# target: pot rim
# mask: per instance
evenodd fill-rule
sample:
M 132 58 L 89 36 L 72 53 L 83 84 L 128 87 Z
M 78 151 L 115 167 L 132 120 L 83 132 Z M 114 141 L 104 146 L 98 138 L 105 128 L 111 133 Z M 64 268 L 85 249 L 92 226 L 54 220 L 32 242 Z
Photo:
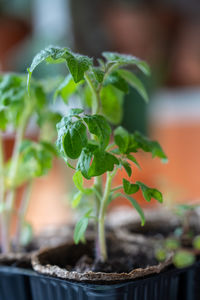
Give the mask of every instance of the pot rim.
M 172 264 L 172 254 L 169 254 L 168 258 L 165 261 L 155 265 L 144 268 L 140 268 L 134 269 L 128 273 L 111 273 L 99 272 L 87 271 L 82 273 L 75 271 L 70 271 L 55 265 L 41 263 L 42 257 L 45 253 L 50 253 L 60 248 L 68 247 L 74 243 L 72 240 L 71 243 L 69 242 L 56 247 L 47 248 L 40 250 L 32 255 L 31 260 L 32 266 L 35 271 L 45 275 L 61 278 L 61 279 L 72 280 L 83 282 L 121 282 L 143 277 L 150 275 L 159 273 L 163 270 L 168 266 Z

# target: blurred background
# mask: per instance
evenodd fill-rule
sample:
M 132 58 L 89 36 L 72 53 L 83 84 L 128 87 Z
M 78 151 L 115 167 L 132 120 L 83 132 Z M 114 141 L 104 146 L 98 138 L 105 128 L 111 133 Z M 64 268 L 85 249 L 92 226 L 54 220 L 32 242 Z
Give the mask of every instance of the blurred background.
M 102 51 L 107 50 L 133 54 L 147 61 L 152 69 L 151 80 L 141 77 L 150 94 L 150 103 L 145 105 L 139 95 L 132 89 L 125 100 L 124 109 L 123 126 L 130 130 L 139 130 L 160 142 L 169 159 L 169 164 L 161 164 L 160 161 L 150 159 L 149 155 L 140 155 L 139 159 L 144 170 L 134 170 L 133 179 L 142 180 L 147 184 L 158 187 L 163 193 L 166 205 L 171 205 L 176 202 L 194 202 L 200 200 L 200 53 L 200 1 L 196 0 L 122 0 L 100 0 L 42 0 L 0 0 L 0 71 L 25 71 L 30 64 L 34 55 L 40 50 L 50 44 L 69 47 L 78 52 L 95 58 L 100 56 Z M 27 218 L 34 226 L 37 231 L 49 224 L 67 223 L 71 218 L 71 212 L 66 197 L 71 185 L 71 173 L 56 160 L 53 170 L 47 177 L 37 180 L 34 189 L 28 212 Z M 5 135 L 5 143 L 7 157 L 11 153 L 13 141 L 11 136 Z M 44 66 L 35 76 L 42 76 L 56 72 Z M 120 198 L 115 204 L 123 203 Z M 34 130 L 29 133 L 34 136 Z M 116 181 L 120 180 L 120 174 Z

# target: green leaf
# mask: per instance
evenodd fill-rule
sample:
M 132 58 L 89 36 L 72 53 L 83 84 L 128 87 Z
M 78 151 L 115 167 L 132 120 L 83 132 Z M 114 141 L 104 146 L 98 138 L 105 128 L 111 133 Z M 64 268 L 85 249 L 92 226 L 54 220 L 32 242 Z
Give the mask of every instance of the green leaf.
M 114 52 L 103 52 L 102 54 L 106 59 L 109 63 L 114 63 L 118 66 L 129 65 L 136 65 L 144 74 L 149 76 L 150 74 L 150 69 L 148 65 L 145 61 L 143 61 L 138 58 L 131 55 L 127 55 Z
M 136 131 L 134 134 L 134 139 L 138 144 L 138 148 L 141 148 L 143 151 L 152 153 L 152 157 L 159 157 L 161 159 L 167 160 L 167 157 L 161 147 L 158 142 L 154 141 L 152 141 L 140 133 Z
M 83 149 L 80 156 L 78 160 L 77 166 L 77 170 L 80 170 L 82 174 L 86 179 L 90 179 L 91 177 L 91 175 L 89 175 L 89 171 L 90 165 L 93 155 L 93 153 L 87 148 L 83 148 Z
M 150 202 L 152 197 L 153 198 L 157 200 L 157 201 L 161 203 L 163 202 L 163 198 L 161 192 L 154 188 L 150 188 L 143 183 L 138 181 L 136 183 L 141 189 L 144 197 L 147 202 Z
M 77 116 L 83 113 L 85 111 L 83 109 L 79 108 L 73 108 L 71 109 L 70 109 L 69 114 L 70 118 L 72 116 Z
M 121 153 L 126 153 L 129 143 L 129 134 L 127 130 L 120 126 L 116 128 L 114 132 L 114 140 L 117 146 L 118 146 Z
M 59 86 L 56 90 L 54 94 L 54 99 L 56 99 L 59 95 L 65 103 L 68 103 L 68 101 L 71 96 L 71 95 L 75 93 L 79 84 L 76 84 L 73 79 L 71 75 L 70 73 Z
M 83 147 L 87 145 L 87 131 L 86 127 L 82 122 L 82 120 L 71 121 L 71 116 L 67 117 L 64 117 L 57 125 L 58 134 L 57 143 L 58 150 L 60 151 L 61 155 L 66 156 L 72 159 L 75 159 L 79 157 L 81 153 Z
M 117 71 L 120 76 L 129 84 L 135 89 L 137 90 L 137 91 L 142 97 L 147 103 L 149 99 L 145 88 L 142 82 L 138 79 L 136 75 L 131 72 L 127 70 L 126 70 L 121 69 Z
M 132 170 L 130 164 L 126 161 L 122 160 L 121 163 L 129 177 L 131 176 L 132 172 Z
M 29 75 L 28 76 L 28 82 L 27 84 L 29 89 L 32 72 L 41 63 L 45 61 L 52 64 L 53 63 L 61 63 L 66 62 L 69 70 L 72 76 L 75 83 L 77 83 L 83 79 L 84 79 L 84 74 L 89 68 L 92 64 L 92 59 L 91 59 L 86 56 L 81 55 L 73 53 L 67 48 L 62 48 L 51 46 L 50 46 L 45 49 L 41 51 L 35 56 L 29 69 L 28 70 Z
M 120 76 L 121 75 L 116 72 L 111 73 L 109 76 L 108 76 L 104 82 L 104 86 L 106 86 L 110 84 L 113 85 L 118 89 L 124 93 L 128 93 L 129 91 L 129 87 L 126 81 L 126 80 L 122 79 L 124 78 Z
M 81 200 L 82 196 L 83 198 L 83 193 L 80 191 L 78 191 L 74 196 L 72 200 L 72 208 L 76 208 L 79 204 Z
M 78 171 L 74 173 L 73 177 L 73 181 L 75 185 L 79 191 L 83 191 L 84 190 L 83 185 L 83 179 L 82 175 L 80 171 Z
M 0 110 L 1 122 L 0 129 L 5 130 L 8 124 L 13 125 L 11 126 L 17 127 L 22 117 L 22 112 L 29 103 L 25 100 L 27 94 L 26 87 L 26 77 L 21 75 L 15 74 L 5 74 L 7 75 L 3 75 L 0 79 Z
M 106 86 L 105 86 L 101 89 L 100 96 L 102 108 L 102 113 L 106 118 L 109 122 L 116 125 L 120 123 L 122 119 L 123 113 L 123 94 L 113 86 L 112 85 L 108 85 Z
M 132 161 L 140 170 L 141 168 L 138 162 L 135 158 L 135 157 L 130 154 L 127 154 L 126 158 L 127 156 L 127 160 L 128 159 Z
M 145 218 L 144 213 L 141 207 L 137 201 L 131 197 L 125 194 L 123 194 L 119 193 L 119 195 L 129 200 L 138 213 L 141 219 L 141 226 L 144 226 L 145 222 Z
M 20 151 L 20 159 L 18 167 L 17 177 L 14 180 L 15 187 L 33 178 L 45 175 L 49 170 L 52 166 L 52 161 L 55 154 L 57 154 L 53 146 L 48 143 L 44 142 L 43 141 L 38 143 L 28 140 L 24 140 L 21 146 Z
M 178 249 L 180 246 L 180 241 L 174 238 L 167 238 L 165 241 L 165 247 L 169 250 L 173 250 L 171 251 Z
M 84 79 L 84 74 L 89 68 L 92 64 L 92 59 L 91 59 L 86 56 L 75 54 L 70 53 L 67 57 L 67 64 L 71 74 L 72 74 L 75 83 L 77 83 L 83 79 Z
M 45 141 L 40 141 L 40 143 L 43 147 L 47 151 L 53 155 L 56 156 L 58 156 L 58 153 L 56 149 L 55 145 Z
M 99 83 L 102 83 L 104 78 L 104 72 L 100 69 L 96 67 L 93 67 L 92 69 L 96 79 Z
M 83 239 L 89 222 L 89 217 L 90 219 L 92 210 L 89 210 L 77 223 L 75 227 L 74 234 L 74 240 L 75 244 L 77 244 Z
M 174 265 L 178 268 L 182 268 L 187 267 L 191 265 L 195 262 L 195 255 L 190 252 L 183 250 L 179 250 L 173 257 L 173 261 Z
M 78 190 L 82 192 L 83 194 L 87 194 L 88 195 L 92 193 L 92 190 L 89 188 L 84 188 L 83 175 L 82 177 L 81 171 L 78 171 L 74 173 L 73 177 L 73 181 Z
M 166 260 L 167 254 L 166 250 L 162 248 L 158 248 L 160 249 L 156 249 L 155 254 L 156 259 L 160 262 L 162 262 Z
M 118 165 L 119 163 L 118 159 L 113 155 L 105 151 L 99 150 L 98 149 L 94 152 L 94 156 L 92 162 L 92 163 L 89 169 L 89 175 L 90 177 L 99 176 L 103 174 L 108 171 L 113 171 L 114 167 L 114 165 Z
M 138 184 L 133 184 L 128 181 L 127 180 L 123 178 L 123 188 L 125 193 L 129 195 L 135 193 L 139 190 L 139 188 Z
M 100 115 L 86 115 L 83 119 L 87 125 L 90 132 L 91 133 L 97 136 L 98 139 L 101 147 L 104 149 L 106 148 L 109 142 L 111 133 L 111 129 L 108 123 L 104 117 Z

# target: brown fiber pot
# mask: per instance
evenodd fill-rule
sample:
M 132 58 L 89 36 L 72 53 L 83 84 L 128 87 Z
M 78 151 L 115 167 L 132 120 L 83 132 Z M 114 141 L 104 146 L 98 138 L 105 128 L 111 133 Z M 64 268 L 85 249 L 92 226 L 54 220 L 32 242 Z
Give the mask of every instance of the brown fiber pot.
M 57 247 L 44 249 L 32 255 L 32 265 L 34 270 L 42 274 L 48 275 L 59 278 L 67 280 L 71 280 L 84 282 L 99 283 L 112 283 L 128 281 L 138 278 L 153 274 L 159 273 L 171 264 L 171 255 L 167 258 L 165 262 L 154 265 L 148 266 L 145 268 L 138 268 L 134 269 L 127 273 L 113 273 L 97 272 L 89 271 L 83 272 L 71 271 L 67 267 L 70 263 L 69 259 L 71 259 L 71 253 L 75 253 L 80 245 L 74 245 L 73 241 L 64 244 Z M 126 250 L 126 255 L 130 255 L 138 251 L 138 245 L 132 244 L 124 243 L 123 246 Z M 145 250 L 150 251 L 154 251 L 151 249 L 146 245 L 141 246 L 140 244 L 141 251 Z M 60 262 L 61 257 L 65 257 L 65 266 L 64 268 Z M 88 238 L 87 243 L 92 242 L 92 238 Z M 120 245 L 122 243 L 119 241 Z M 79 258 L 77 256 L 77 261 Z

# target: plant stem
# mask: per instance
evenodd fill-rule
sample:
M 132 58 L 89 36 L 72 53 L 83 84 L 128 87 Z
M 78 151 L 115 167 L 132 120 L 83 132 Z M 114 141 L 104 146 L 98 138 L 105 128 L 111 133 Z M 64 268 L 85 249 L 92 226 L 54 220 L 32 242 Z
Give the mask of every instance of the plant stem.
M 3 141 L 2 135 L 0 132 L 0 205 L 2 205 L 3 207 L 4 201 L 4 195 L 5 191 L 4 184 L 4 158 Z
M 112 180 L 116 173 L 117 169 L 117 167 L 112 173 L 108 172 L 107 171 L 107 175 L 105 187 L 103 197 L 100 206 L 98 221 L 98 236 L 100 251 L 99 259 L 103 262 L 107 260 L 107 251 L 105 233 L 105 217 L 106 209 L 107 205 L 106 204 L 108 200 L 111 190 L 111 188 Z
M 4 209 L 4 202 L 5 192 L 4 173 L 4 158 L 3 141 L 2 134 L 0 134 L 0 203 L 2 211 L 1 212 L 1 247 L 2 253 L 10 252 L 9 251 L 9 243 L 8 234 L 7 227 L 8 229 L 7 222 L 7 215 L 5 210 Z
M 12 219 L 11 216 L 13 209 L 16 191 L 16 189 L 13 185 L 14 181 L 16 177 L 18 168 L 20 153 L 20 148 L 25 132 L 27 123 L 29 119 L 30 113 L 30 109 L 25 109 L 25 110 L 22 117 L 21 122 L 16 133 L 16 135 L 14 147 L 11 160 L 9 174 L 8 179 L 10 187 L 6 198 L 5 207 L 6 212 L 7 234 L 9 241 L 9 245 L 10 243 L 10 228 Z M 9 251 L 10 249 L 10 244 L 9 246 Z
M 26 186 L 25 188 L 18 213 L 17 227 L 16 232 L 16 239 L 15 237 L 16 245 L 16 251 L 20 252 L 21 248 L 20 242 L 22 230 L 24 222 L 25 215 L 27 210 L 30 198 L 32 187 L 32 181 L 29 181 Z
M 112 192 L 116 191 L 116 190 L 124 188 L 123 187 L 123 185 L 120 185 L 115 187 L 110 191 Z
M 98 97 L 99 99 L 98 92 L 97 93 L 96 89 L 92 81 L 87 73 L 85 73 L 85 79 L 92 93 L 92 97 L 93 101 L 92 106 L 92 114 L 97 114 L 99 109 L 99 104 Z

